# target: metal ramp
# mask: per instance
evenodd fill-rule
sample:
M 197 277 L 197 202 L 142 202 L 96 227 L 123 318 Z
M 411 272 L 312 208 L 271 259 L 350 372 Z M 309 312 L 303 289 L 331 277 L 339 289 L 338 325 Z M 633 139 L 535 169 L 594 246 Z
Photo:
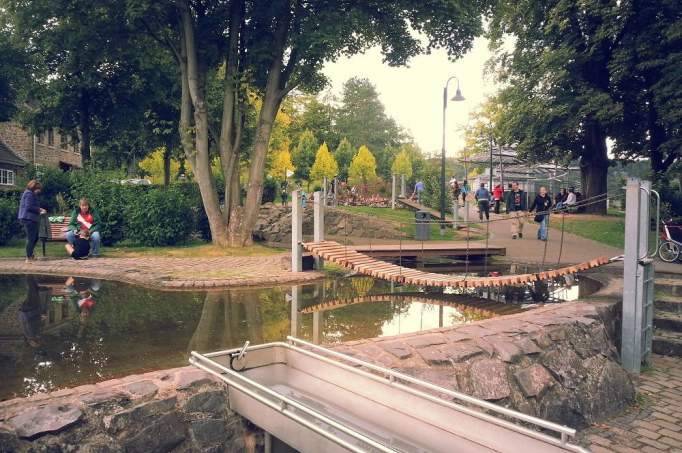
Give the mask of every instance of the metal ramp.
M 429 383 L 289 336 L 287 342 L 277 342 L 205 354 L 191 352 L 190 363 L 218 377 L 228 385 L 230 408 L 288 445 L 302 452 L 527 452 L 588 451 L 569 442 L 575 430 L 461 394 Z

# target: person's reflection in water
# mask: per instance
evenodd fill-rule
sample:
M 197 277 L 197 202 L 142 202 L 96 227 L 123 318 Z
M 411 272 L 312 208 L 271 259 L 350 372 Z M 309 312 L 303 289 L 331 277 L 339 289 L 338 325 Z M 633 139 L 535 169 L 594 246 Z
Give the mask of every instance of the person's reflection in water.
M 44 317 L 44 308 L 41 304 L 38 282 L 34 276 L 28 276 L 26 280 L 27 282 L 27 292 L 26 297 L 19 309 L 19 319 L 24 335 L 26 341 L 31 347 L 36 348 L 40 347 L 40 339 L 39 337 Z
M 80 337 L 82 336 L 87 325 L 88 320 L 95 305 L 95 302 L 90 291 L 84 291 L 80 293 L 80 298 L 77 302 L 78 309 L 80 313 L 80 325 L 78 335 Z

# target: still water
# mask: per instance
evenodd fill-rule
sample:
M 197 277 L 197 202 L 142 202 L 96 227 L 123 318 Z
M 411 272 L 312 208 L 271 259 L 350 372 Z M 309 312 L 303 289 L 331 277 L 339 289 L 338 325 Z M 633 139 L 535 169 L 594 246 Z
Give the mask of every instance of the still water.
M 118 283 L 88 279 L 39 276 L 0 276 L 0 400 L 152 370 L 186 365 L 190 350 L 205 352 L 239 346 L 247 340 L 254 344 L 285 339 L 288 334 L 319 343 L 330 343 L 419 331 L 444 326 L 449 326 L 516 312 L 528 308 L 527 302 L 570 300 L 583 297 L 597 288 L 599 284 L 586 278 L 556 282 L 548 288 L 502 289 L 489 294 L 484 290 L 462 294 L 427 292 L 415 287 L 392 287 L 390 283 L 361 276 L 328 278 L 315 284 L 261 289 L 240 289 L 205 292 L 164 292 Z

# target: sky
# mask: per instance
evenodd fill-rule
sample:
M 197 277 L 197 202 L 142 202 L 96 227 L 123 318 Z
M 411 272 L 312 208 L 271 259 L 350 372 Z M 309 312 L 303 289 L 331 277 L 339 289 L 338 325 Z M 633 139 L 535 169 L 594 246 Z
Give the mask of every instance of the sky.
M 365 77 L 375 85 L 388 115 L 395 119 L 399 125 L 409 131 L 418 145 L 427 153 L 440 152 L 442 141 L 442 89 L 448 78 L 454 75 L 460 79 L 460 88 L 465 101 L 447 103 L 446 150 L 448 156 L 454 156 L 464 145 L 463 129 L 469 118 L 469 113 L 476 109 L 486 97 L 496 91 L 496 86 L 491 77 L 485 75 L 485 64 L 491 55 L 486 38 L 476 38 L 472 50 L 454 63 L 449 60 L 445 51 L 435 50 L 429 55 L 423 55 L 413 58 L 406 67 L 390 67 L 382 62 L 381 51 L 375 47 L 364 53 L 324 65 L 324 73 L 330 79 L 332 93 L 339 95 L 344 82 L 352 77 Z M 454 96 L 456 88 L 456 79 L 449 84 L 448 97 Z

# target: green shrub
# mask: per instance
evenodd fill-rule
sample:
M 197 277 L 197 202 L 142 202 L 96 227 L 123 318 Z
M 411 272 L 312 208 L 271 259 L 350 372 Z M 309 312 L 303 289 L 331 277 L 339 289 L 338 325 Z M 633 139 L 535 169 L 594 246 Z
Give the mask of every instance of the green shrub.
M 41 166 L 37 168 L 31 167 L 27 170 L 26 180 L 35 179 L 41 182 L 43 188 L 39 198 L 41 207 L 46 208 L 51 215 L 62 214 L 58 199 L 60 197 L 64 199 L 69 199 L 71 195 L 70 193 L 71 189 L 70 173 L 54 168 Z
M 278 185 L 275 179 L 270 177 L 266 177 L 263 182 L 263 189 L 261 201 L 262 204 L 274 201 L 277 195 L 277 189 Z
M 133 243 L 149 246 L 158 246 L 173 245 L 188 239 L 190 235 L 194 230 L 195 220 L 194 212 L 189 199 L 182 191 L 172 187 L 166 190 L 148 186 L 147 190 L 130 199 L 125 209 L 125 238 Z
M 18 233 L 19 233 L 20 225 L 17 219 L 18 205 L 14 200 L 4 198 L 0 198 L 0 245 L 4 245 Z

